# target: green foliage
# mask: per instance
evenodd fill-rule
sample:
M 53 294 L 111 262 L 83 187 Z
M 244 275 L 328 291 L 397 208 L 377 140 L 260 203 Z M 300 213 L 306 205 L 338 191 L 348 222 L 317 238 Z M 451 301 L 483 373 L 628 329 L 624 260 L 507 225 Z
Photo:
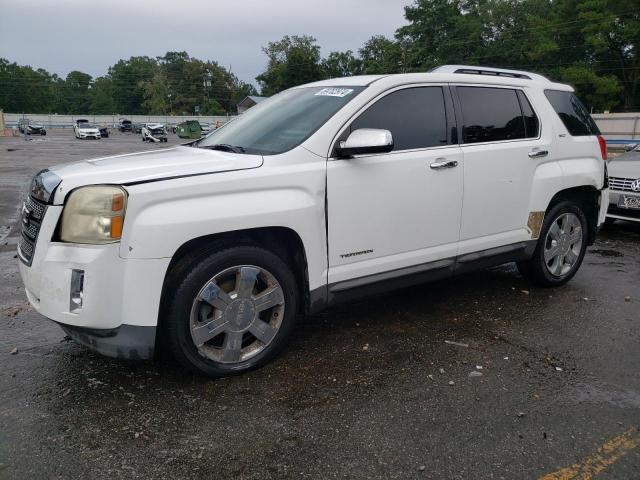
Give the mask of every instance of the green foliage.
M 408 24 L 397 29 L 393 40 L 379 35 L 369 38 L 355 57 L 352 52 L 333 52 L 321 62 L 323 69 L 312 78 L 305 76 L 306 82 L 328 77 L 358 74 L 383 74 L 427 71 L 442 64 L 468 64 L 523 69 L 539 72 L 555 80 L 571 83 L 579 95 L 596 111 L 618 108 L 640 110 L 640 10 L 638 0 L 496 0 L 416 0 L 404 9 Z M 286 52 L 286 48 L 273 48 L 291 43 L 288 36 L 280 42 L 270 43 L 265 50 L 270 59 L 267 71 L 258 77 L 265 94 L 272 94 L 294 84 L 280 82 L 280 69 L 291 70 L 286 54 L 273 60 L 273 51 Z M 317 62 L 317 56 L 310 50 L 306 61 Z
M 384 36 L 378 35 L 369 39 L 359 51 L 362 64 L 362 73 L 367 74 L 400 73 L 404 71 L 405 65 L 405 53 L 400 42 L 396 42 L 388 39 Z
M 325 77 L 321 62 L 320 49 L 315 38 L 306 36 L 284 36 L 280 41 L 270 42 L 262 49 L 268 58 L 267 70 L 255 78 L 261 85 L 263 95 L 269 96 L 282 90 L 298 85 L 314 81 Z
M 111 78 L 107 77 L 99 77 L 94 80 L 90 90 L 90 101 L 89 112 L 95 114 L 112 114 L 117 111 L 113 93 L 113 82 Z
M 351 50 L 344 52 L 331 52 L 326 59 L 322 60 L 322 67 L 324 74 L 327 78 L 336 78 L 348 76 L 358 75 L 363 72 L 362 60 L 356 57 Z
M 536 71 L 556 80 L 572 84 L 583 99 L 596 111 L 616 109 L 637 111 L 640 107 L 640 0 L 415 0 L 404 9 L 407 24 L 397 29 L 393 38 L 374 35 L 357 51 L 331 52 L 323 60 L 317 40 L 310 36 L 286 36 L 262 48 L 268 59 L 265 71 L 256 78 L 264 95 L 271 95 L 290 87 L 322 79 L 362 74 L 378 74 L 427 71 L 441 64 L 471 64 Z M 146 114 L 194 113 L 196 109 L 205 114 L 233 114 L 240 99 L 257 93 L 253 85 L 241 81 L 218 63 L 191 58 L 186 52 L 168 52 L 160 58 L 136 57 L 119 61 L 109 69 L 107 75 L 93 79 L 88 75 L 74 70 L 64 80 L 44 70 L 15 64 L 0 58 L 0 108 L 13 112 L 92 114 L 97 113 Z
M 193 113 L 198 106 L 201 114 L 212 115 L 226 115 L 235 113 L 237 103 L 247 96 L 257 94 L 255 87 L 240 80 L 215 62 L 205 62 L 191 57 L 185 52 L 167 52 L 162 58 L 132 57 L 128 60 L 121 60 L 109 68 L 107 75 L 93 79 L 85 73 L 73 71 L 63 80 L 43 70 L 34 70 L 28 66 L 21 66 L 0 58 L 0 107 L 9 112 L 77 114 L 150 114 Z
M 125 112 L 128 114 L 139 114 L 148 113 L 143 105 L 145 100 L 144 96 L 145 92 L 144 85 L 153 79 L 157 68 L 157 63 L 155 59 L 144 56 L 142 57 L 132 57 L 128 60 L 120 60 L 116 64 L 109 68 L 108 75 L 111 79 L 113 83 L 113 98 L 118 112 Z
M 41 69 L 35 70 L 29 66 L 21 66 L 15 63 L 10 63 L 7 59 L 0 58 L 0 107 L 7 111 L 17 112 L 36 111 L 49 111 L 54 105 L 59 86 L 58 83 L 62 82 L 56 75 L 52 75 Z

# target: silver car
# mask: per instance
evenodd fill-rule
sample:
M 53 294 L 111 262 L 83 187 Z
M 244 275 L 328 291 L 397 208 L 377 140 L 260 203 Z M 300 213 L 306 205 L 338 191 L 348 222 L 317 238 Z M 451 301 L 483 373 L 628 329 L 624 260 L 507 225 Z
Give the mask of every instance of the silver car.
M 608 219 L 619 219 L 640 222 L 640 145 L 632 150 L 616 158 L 610 162 L 608 166 L 610 193 L 610 204 L 607 215 Z

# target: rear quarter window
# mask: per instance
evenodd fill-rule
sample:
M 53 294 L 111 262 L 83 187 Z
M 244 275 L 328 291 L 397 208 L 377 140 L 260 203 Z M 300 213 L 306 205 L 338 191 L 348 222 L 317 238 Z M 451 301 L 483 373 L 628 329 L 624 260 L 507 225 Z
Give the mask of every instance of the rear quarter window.
M 566 91 L 550 90 L 545 90 L 545 95 L 567 129 L 571 136 L 582 136 L 599 135 L 600 131 L 586 108 L 574 93 Z

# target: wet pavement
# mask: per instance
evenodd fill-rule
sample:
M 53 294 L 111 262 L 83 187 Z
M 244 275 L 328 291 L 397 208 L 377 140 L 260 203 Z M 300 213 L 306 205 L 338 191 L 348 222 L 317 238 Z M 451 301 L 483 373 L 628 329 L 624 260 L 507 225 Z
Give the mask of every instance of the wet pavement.
M 121 134 L 99 141 L 76 141 L 70 132 L 52 134 L 34 141 L 0 137 L 0 457 L 0 478 L 279 478 L 382 478 L 479 479 L 564 478 L 640 479 L 640 383 L 640 225 L 619 222 L 604 230 L 572 283 L 553 291 L 529 286 L 511 265 L 407 289 L 337 308 L 299 322 L 288 349 L 270 365 L 244 376 L 214 382 L 187 372 L 167 358 L 151 363 L 133 363 L 103 358 L 66 339 L 61 329 L 29 308 L 18 277 L 15 247 L 19 201 L 30 177 L 40 169 L 64 161 L 167 146 L 177 143 L 172 135 L 168 145 L 144 145 L 137 135 Z

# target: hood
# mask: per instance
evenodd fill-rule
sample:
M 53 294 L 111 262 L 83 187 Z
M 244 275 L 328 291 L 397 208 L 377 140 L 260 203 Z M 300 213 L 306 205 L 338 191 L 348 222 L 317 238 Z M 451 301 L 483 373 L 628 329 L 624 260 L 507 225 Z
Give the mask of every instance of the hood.
M 55 193 L 54 204 L 61 204 L 69 191 L 80 186 L 96 184 L 112 184 L 125 185 L 162 180 L 185 176 L 201 175 L 256 168 L 262 165 L 264 158 L 260 155 L 248 155 L 182 146 L 172 148 L 106 157 L 60 165 L 48 169 L 63 179 Z
M 608 172 L 609 176 L 616 177 L 631 178 L 633 179 L 640 178 L 640 152 L 633 151 L 624 154 L 612 160 L 608 165 Z
M 150 124 L 149 124 L 144 125 L 148 128 L 153 129 L 162 128 L 165 126 L 162 124 L 156 123 L 152 123 Z
M 94 133 L 98 131 L 98 128 L 96 127 L 88 127 L 78 126 L 78 130 L 84 132 L 90 133 Z

